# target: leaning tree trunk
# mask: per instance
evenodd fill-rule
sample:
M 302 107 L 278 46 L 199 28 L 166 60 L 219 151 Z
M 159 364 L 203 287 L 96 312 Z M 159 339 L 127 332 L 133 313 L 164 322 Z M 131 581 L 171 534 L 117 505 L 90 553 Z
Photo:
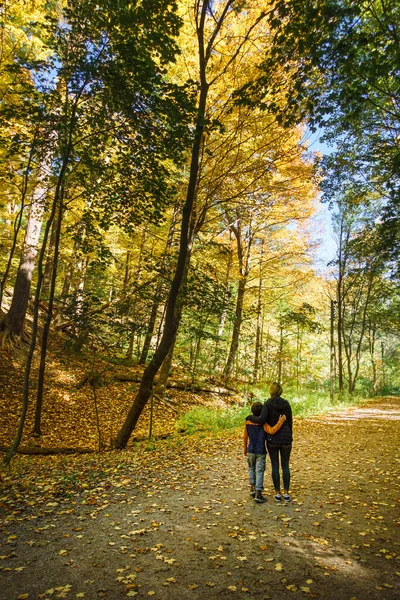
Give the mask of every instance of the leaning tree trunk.
M 30 290 L 35 261 L 38 249 L 38 244 L 44 211 L 44 199 L 45 191 L 42 186 L 38 186 L 35 190 L 30 208 L 26 229 L 22 253 L 16 279 L 11 306 L 0 325 L 0 329 L 3 330 L 3 345 L 9 339 L 13 342 L 23 341 L 28 343 L 29 339 L 24 330 L 24 323 L 30 295 Z
M 185 203 L 183 207 L 180 235 L 180 244 L 176 269 L 168 297 L 163 334 L 159 345 L 154 354 L 152 359 L 144 372 L 138 392 L 125 421 L 117 436 L 115 444 L 116 448 L 125 448 L 140 416 L 152 393 L 154 379 L 172 345 L 178 329 L 181 315 L 182 301 L 182 287 L 189 264 L 191 247 L 190 229 L 193 206 L 195 200 L 199 167 L 200 152 L 205 123 L 206 108 L 209 85 L 206 79 L 206 70 L 207 60 L 204 36 L 204 26 L 209 3 L 205 1 L 201 8 L 201 15 L 198 25 L 197 32 L 200 55 L 200 92 L 196 123 L 196 127 L 191 156 L 190 173 Z

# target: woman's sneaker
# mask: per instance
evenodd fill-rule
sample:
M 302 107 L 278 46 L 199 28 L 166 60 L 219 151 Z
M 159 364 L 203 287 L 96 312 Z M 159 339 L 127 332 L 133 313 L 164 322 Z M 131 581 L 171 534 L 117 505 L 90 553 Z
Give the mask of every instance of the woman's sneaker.
M 281 502 L 282 499 L 281 494 L 276 494 L 274 497 L 275 501 L 277 502 Z
M 263 496 L 261 491 L 257 491 L 254 500 L 258 503 L 263 503 L 267 502 L 267 498 L 264 496 Z
M 291 496 L 288 494 L 284 494 L 283 499 L 284 497 L 285 502 L 290 502 L 291 500 Z

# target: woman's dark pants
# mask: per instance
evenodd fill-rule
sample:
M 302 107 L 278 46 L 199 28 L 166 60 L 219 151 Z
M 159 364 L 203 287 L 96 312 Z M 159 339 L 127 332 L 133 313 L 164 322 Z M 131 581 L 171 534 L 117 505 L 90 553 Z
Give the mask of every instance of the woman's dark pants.
M 272 478 L 274 487 L 277 493 L 280 489 L 279 456 L 280 454 L 283 479 L 284 490 L 288 491 L 290 484 L 290 475 L 289 462 L 292 446 L 293 444 L 277 446 L 272 446 L 267 443 L 272 469 Z

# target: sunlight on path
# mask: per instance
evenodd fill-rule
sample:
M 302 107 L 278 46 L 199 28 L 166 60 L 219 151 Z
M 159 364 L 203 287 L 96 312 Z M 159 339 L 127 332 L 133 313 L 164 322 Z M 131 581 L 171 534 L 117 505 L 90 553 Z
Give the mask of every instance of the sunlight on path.
M 338 412 L 333 412 L 311 420 L 315 421 L 330 423 L 352 420 L 375 420 L 379 419 L 390 420 L 400 420 L 400 398 L 396 397 L 392 397 L 390 402 L 388 402 L 388 398 L 384 398 L 384 402 L 372 403 L 362 407 L 354 407 Z

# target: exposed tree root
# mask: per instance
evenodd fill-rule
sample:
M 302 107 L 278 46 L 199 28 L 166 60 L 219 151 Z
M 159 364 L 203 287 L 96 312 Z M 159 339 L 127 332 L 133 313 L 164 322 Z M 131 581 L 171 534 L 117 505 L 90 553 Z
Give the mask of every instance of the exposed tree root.
M 29 346 L 31 339 L 30 335 L 24 329 L 20 332 L 13 332 L 8 326 L 5 318 L 0 324 L 0 332 L 1 346 L 2 348 L 19 349 L 25 349 Z

